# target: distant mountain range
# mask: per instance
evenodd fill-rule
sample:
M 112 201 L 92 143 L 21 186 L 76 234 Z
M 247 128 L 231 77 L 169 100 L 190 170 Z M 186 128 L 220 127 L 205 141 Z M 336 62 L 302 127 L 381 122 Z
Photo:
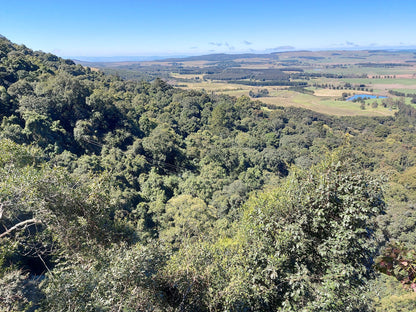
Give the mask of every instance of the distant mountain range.
M 170 58 L 173 56 L 118 56 L 104 57 L 96 56 L 98 57 L 90 56 L 65 56 L 62 58 L 67 58 L 71 59 L 75 61 L 84 62 L 89 62 L 93 63 L 100 62 L 130 62 L 149 61 L 160 60 Z M 186 57 L 188 56 L 182 55 L 176 55 L 174 56 L 178 58 Z
M 108 63 L 131 62 L 161 61 L 168 62 L 199 61 L 230 61 L 238 59 L 263 58 L 278 58 L 278 55 L 284 53 L 291 53 L 295 54 L 304 53 L 309 53 L 311 54 L 329 52 L 346 51 L 350 52 L 357 51 L 368 51 L 372 52 L 376 51 L 379 52 L 383 51 L 387 52 L 398 51 L 407 51 L 411 52 L 416 51 L 416 47 L 408 47 L 404 48 L 391 48 L 369 49 L 357 49 L 323 50 L 303 50 L 283 51 L 267 53 L 237 53 L 233 54 L 221 53 L 201 55 L 197 55 L 189 56 L 191 55 L 147 56 L 114 56 L 110 57 L 76 56 L 72 57 L 67 55 L 63 58 L 69 58 L 80 64 L 95 63 Z

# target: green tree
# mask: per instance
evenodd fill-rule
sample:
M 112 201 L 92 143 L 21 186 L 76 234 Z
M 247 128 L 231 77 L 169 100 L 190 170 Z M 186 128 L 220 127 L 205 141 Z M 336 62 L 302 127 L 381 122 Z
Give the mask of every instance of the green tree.
M 114 208 L 109 204 L 108 187 L 105 176 L 99 177 L 90 175 L 80 176 L 72 176 L 62 168 L 57 167 L 51 168 L 44 164 L 40 164 L 43 158 L 41 154 L 27 147 L 20 146 L 8 140 L 0 140 L 1 155 L 0 161 L 1 165 L 0 175 L 1 179 L 0 188 L 0 223 L 2 227 L 0 239 L 10 239 L 22 248 L 30 249 L 32 244 L 35 248 L 33 256 L 38 257 L 43 255 L 37 252 L 42 249 L 42 238 L 44 233 L 50 233 L 57 246 L 67 252 L 83 250 L 88 242 L 93 242 L 99 245 L 105 245 L 112 241 L 117 241 L 122 230 L 117 234 L 115 222 L 111 217 Z M 46 244 L 50 243 L 48 235 L 46 235 Z
M 168 297 L 163 286 L 157 278 L 157 274 L 167 259 L 167 251 L 153 242 L 146 246 L 138 244 L 130 247 L 124 245 L 116 246 L 100 251 L 98 257 L 86 263 L 73 258 L 65 267 L 60 267 L 55 270 L 53 275 L 49 274 L 41 286 L 45 296 L 42 302 L 42 311 L 169 311 L 167 301 Z
M 191 280 L 207 283 L 206 291 L 196 294 L 195 302 L 204 302 L 207 308 L 214 311 L 231 310 L 272 311 L 280 309 L 284 311 L 362 311 L 367 309 L 366 300 L 362 293 L 372 273 L 371 269 L 376 248 L 372 235 L 376 227 L 374 217 L 384 209 L 380 184 L 362 172 L 351 169 L 351 161 L 337 155 L 333 155 L 324 162 L 307 171 L 293 169 L 286 181 L 272 190 L 251 197 L 246 204 L 242 220 L 236 224 L 238 230 L 231 240 L 224 238 L 213 244 L 205 243 L 194 245 L 195 258 L 191 259 L 181 252 L 172 263 L 172 275 L 178 274 L 182 283 L 177 288 L 187 289 L 185 285 L 192 285 Z M 187 268 L 186 279 L 182 270 L 174 271 L 182 260 Z M 201 251 L 196 249 L 206 248 Z
M 181 141 L 180 136 L 175 133 L 172 128 L 165 124 L 162 124 L 153 129 L 149 135 L 149 136 L 143 139 L 142 143 L 144 150 L 150 153 L 155 164 L 159 164 L 162 168 L 166 167 L 164 163 L 173 164 L 181 158 L 182 150 L 180 147 Z M 169 167 L 168 170 L 174 169 L 174 167 Z
M 211 206 L 209 206 L 200 199 L 187 195 L 180 195 L 170 199 L 166 204 L 165 208 L 165 212 L 162 216 L 162 229 L 160 232 L 160 238 L 169 242 L 176 243 L 176 245 L 182 241 L 205 233 L 205 234 L 209 233 L 208 229 L 212 228 L 214 222 L 217 218 L 216 210 Z

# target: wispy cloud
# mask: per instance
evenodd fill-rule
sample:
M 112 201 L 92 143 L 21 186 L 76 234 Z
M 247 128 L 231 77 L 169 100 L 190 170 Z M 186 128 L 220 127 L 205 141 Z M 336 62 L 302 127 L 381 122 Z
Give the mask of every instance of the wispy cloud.
M 347 41 L 345 42 L 347 46 L 358 47 L 358 45 L 353 42 Z
M 278 50 L 294 50 L 295 48 L 295 47 L 288 45 L 282 45 L 284 46 L 279 46 L 274 49 Z
M 234 51 L 235 49 L 235 47 L 231 45 L 227 42 L 226 41 L 224 45 L 231 51 Z
M 265 52 L 269 52 L 282 51 L 294 50 L 295 48 L 295 47 L 288 45 L 284 46 L 278 46 L 273 48 L 269 48 L 265 50 Z
M 223 47 L 223 46 L 227 48 L 228 48 L 228 50 L 232 51 L 236 50 L 234 49 L 236 48 L 227 42 L 209 42 L 209 44 L 217 47 Z
M 252 42 L 250 42 L 246 40 L 245 41 L 244 39 L 243 44 L 248 45 L 252 45 Z

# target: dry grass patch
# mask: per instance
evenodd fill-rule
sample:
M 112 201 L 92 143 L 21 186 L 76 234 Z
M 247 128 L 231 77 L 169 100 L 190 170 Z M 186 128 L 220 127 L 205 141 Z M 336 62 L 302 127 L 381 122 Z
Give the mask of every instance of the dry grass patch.
M 320 97 L 341 97 L 342 95 L 342 93 L 351 93 L 356 91 L 346 90 L 342 90 L 324 89 L 316 89 L 318 90 L 314 90 L 314 95 Z M 357 91 L 356 94 L 363 94 L 366 92 L 363 92 Z
M 203 75 L 201 74 L 184 74 L 174 73 L 170 73 L 170 76 L 177 79 L 193 79 L 197 77 L 202 80 L 203 79 Z

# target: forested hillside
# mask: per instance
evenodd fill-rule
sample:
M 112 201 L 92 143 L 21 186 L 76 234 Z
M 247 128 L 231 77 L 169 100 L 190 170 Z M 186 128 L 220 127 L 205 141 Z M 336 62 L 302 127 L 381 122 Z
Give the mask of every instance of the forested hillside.
M 125 81 L 42 52 L 36 52 L 0 37 L 0 310 L 10 311 L 359 311 L 413 309 L 416 296 L 394 279 L 374 272 L 374 260 L 383 251 L 385 258 L 378 259 L 379 270 L 394 276 L 412 289 L 415 276 L 408 270 L 416 261 L 412 250 L 416 244 L 416 179 L 416 109 L 402 104 L 394 118 L 335 117 L 297 108 L 271 107 L 245 96 L 237 98 L 175 88 L 160 79 L 149 82 Z M 400 242 L 393 251 L 389 242 Z

